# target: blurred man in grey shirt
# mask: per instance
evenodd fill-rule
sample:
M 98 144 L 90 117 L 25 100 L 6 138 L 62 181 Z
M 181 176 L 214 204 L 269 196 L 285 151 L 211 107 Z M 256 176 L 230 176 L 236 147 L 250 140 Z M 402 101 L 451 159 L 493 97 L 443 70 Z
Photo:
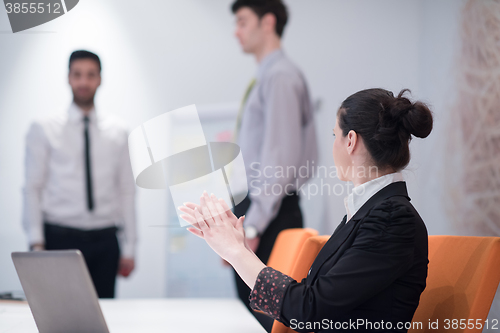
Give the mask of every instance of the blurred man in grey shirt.
M 287 9 L 280 0 L 236 0 L 231 8 L 236 17 L 236 35 L 245 53 L 253 54 L 258 64 L 257 72 L 246 91 L 237 121 L 235 140 L 241 148 L 246 168 L 249 193 L 245 200 L 235 207 L 236 216 L 246 215 L 244 225 L 247 243 L 261 260 L 266 264 L 278 233 L 284 229 L 303 227 L 302 215 L 299 205 L 299 194 L 301 186 L 312 176 L 312 162 L 317 160 L 317 149 L 313 110 L 306 82 L 302 73 L 288 58 L 281 48 L 281 37 L 287 21 Z M 235 274 L 239 298 L 249 307 L 248 297 L 251 289 Z M 268 329 L 262 319 L 258 317 L 259 321 Z

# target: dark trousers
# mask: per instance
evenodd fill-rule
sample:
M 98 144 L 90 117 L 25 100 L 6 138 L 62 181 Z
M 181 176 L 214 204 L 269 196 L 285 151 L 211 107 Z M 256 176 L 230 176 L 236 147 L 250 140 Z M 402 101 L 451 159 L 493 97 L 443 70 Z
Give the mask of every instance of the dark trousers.
M 283 230 L 290 228 L 303 228 L 303 222 L 302 215 L 299 204 L 299 198 L 298 194 L 294 193 L 292 195 L 288 195 L 283 198 L 278 214 L 270 223 L 264 232 L 261 236 L 258 248 L 255 253 L 266 265 L 278 234 Z M 249 297 L 251 290 L 235 271 L 234 273 L 237 291 L 240 299 L 266 330 L 270 333 L 274 319 L 263 314 L 254 312 L 250 307 L 249 302 Z M 248 195 L 243 201 L 234 208 L 234 213 L 238 218 L 247 212 L 251 204 L 251 201 Z
M 48 223 L 44 223 L 45 245 L 45 250 L 52 250 L 77 249 L 82 252 L 97 293 L 99 298 L 114 298 L 116 277 L 118 269 L 120 253 L 119 245 L 116 235 L 117 228 L 113 227 L 102 229 L 86 230 L 64 227 Z

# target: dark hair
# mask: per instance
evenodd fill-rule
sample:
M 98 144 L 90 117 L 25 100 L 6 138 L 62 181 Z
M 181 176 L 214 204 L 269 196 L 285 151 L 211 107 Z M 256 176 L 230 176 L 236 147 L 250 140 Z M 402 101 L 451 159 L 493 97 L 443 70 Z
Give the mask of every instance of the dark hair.
M 411 135 L 421 138 L 427 137 L 431 132 L 433 125 L 433 118 L 432 113 L 426 104 L 418 101 L 414 102 L 403 96 L 409 89 L 403 89 L 396 98 L 392 92 L 382 89 L 366 89 L 358 92 L 348 97 L 342 104 L 338 111 L 338 121 L 344 137 L 348 134 L 350 130 L 354 130 L 363 140 L 376 166 L 380 168 L 393 168 L 396 172 L 404 169 L 410 161 L 409 143 L 412 139 Z
M 286 7 L 281 0 L 237 0 L 232 4 L 231 9 L 234 14 L 243 7 L 248 7 L 255 12 L 260 20 L 265 14 L 270 13 L 275 16 L 276 20 L 275 30 L 278 36 L 281 37 L 283 33 L 283 31 L 288 19 L 288 13 Z
M 91 52 L 84 50 L 77 50 L 72 53 L 70 57 L 69 64 L 69 68 L 71 68 L 71 65 L 73 61 L 83 59 L 90 59 L 96 61 L 99 67 L 99 73 L 101 70 L 101 63 L 99 57 L 95 54 Z

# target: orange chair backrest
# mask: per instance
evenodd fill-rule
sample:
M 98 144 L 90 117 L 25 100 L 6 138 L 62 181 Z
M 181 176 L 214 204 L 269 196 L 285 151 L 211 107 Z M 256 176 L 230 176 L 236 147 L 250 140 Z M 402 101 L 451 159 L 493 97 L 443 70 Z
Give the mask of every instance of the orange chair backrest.
M 310 228 L 289 228 L 291 229 L 286 229 L 280 232 L 276 240 L 269 258 L 267 265 L 285 274 L 290 275 L 292 272 L 293 267 L 302 248 L 305 241 L 309 238 L 318 234 L 318 231 Z
M 316 236 L 308 238 L 305 242 L 298 256 L 290 276 L 296 280 L 300 282 L 304 278 L 306 278 L 310 268 L 315 259 L 322 248 L 331 236 L 327 235 L 328 236 Z M 279 322 L 275 320 L 273 324 L 272 333 L 291 333 L 295 331 Z
M 420 333 L 425 332 L 458 332 L 483 332 L 478 323 L 484 325 L 487 317 L 500 280 L 500 237 L 445 236 L 429 236 L 429 257 L 428 276 L 426 282 L 426 288 L 420 298 L 419 304 L 412 321 L 412 327 L 408 332 Z M 438 329 L 429 329 L 429 321 L 434 322 L 438 320 Z M 449 324 L 449 329 L 444 325 Z M 419 323 L 423 324 L 419 327 Z
M 329 235 L 324 235 L 318 236 L 311 237 L 305 242 L 292 270 L 291 277 L 300 282 L 302 279 L 307 277 L 309 270 L 320 251 L 325 244 L 331 236 Z

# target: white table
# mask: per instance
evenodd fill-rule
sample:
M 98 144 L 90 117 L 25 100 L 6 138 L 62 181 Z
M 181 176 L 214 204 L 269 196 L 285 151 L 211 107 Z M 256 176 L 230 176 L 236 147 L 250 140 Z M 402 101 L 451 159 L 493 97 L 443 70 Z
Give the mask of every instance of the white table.
M 150 333 L 159 332 L 197 332 L 237 333 L 266 332 L 238 299 L 172 299 L 132 299 L 100 300 L 100 304 L 109 329 L 111 333 L 146 332 Z M 38 332 L 27 302 L 0 301 L 0 333 L 29 333 Z

